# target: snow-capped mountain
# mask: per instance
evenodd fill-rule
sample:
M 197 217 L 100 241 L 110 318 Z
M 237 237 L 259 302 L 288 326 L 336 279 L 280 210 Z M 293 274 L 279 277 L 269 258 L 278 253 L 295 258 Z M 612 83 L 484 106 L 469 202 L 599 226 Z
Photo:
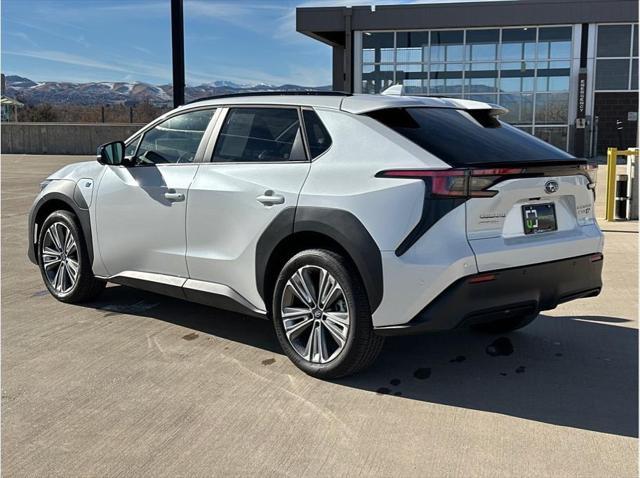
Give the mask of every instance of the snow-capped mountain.
M 84 83 L 62 82 L 35 82 L 29 79 L 15 75 L 7 75 L 6 80 L 6 88 L 5 95 L 15 98 L 24 103 L 34 105 L 39 103 L 90 105 L 121 104 L 132 105 L 145 102 L 160 106 L 172 104 L 172 93 L 173 89 L 170 84 L 160 85 L 153 85 L 141 82 L 96 82 Z M 187 86 L 185 90 L 186 101 L 203 97 L 231 93 L 236 93 L 260 91 L 296 91 L 329 90 L 330 86 L 312 87 L 306 87 L 295 85 L 239 84 L 229 81 L 220 80 L 196 86 Z

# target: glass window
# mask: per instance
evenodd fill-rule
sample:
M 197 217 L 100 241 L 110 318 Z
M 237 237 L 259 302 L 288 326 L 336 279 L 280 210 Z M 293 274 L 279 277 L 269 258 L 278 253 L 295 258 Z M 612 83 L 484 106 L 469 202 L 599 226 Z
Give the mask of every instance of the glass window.
M 215 110 L 208 109 L 187 112 L 167 119 L 145 133 L 136 155 L 136 164 L 191 163 L 194 159 L 198 148 L 205 131 Z
M 396 82 L 403 85 L 405 90 L 406 94 L 411 95 L 422 95 L 427 93 L 428 89 L 427 85 L 429 81 L 425 80 L 405 79 L 400 79 Z
M 464 47 L 463 43 L 464 39 L 464 32 L 461 30 L 456 30 L 454 31 L 435 31 L 431 32 L 430 61 L 434 62 L 443 61 L 464 61 Z
M 596 65 L 596 77 L 595 86 L 596 90 L 628 90 L 629 73 L 629 59 L 598 59 Z
M 572 31 L 571 27 L 547 27 L 539 29 L 538 52 L 538 59 L 544 59 L 571 58 L 571 35 Z
M 490 116 L 489 110 L 475 110 L 467 111 L 445 108 L 400 108 L 374 111 L 368 114 L 438 157 L 452 166 L 459 167 L 471 164 L 482 164 L 521 161 L 541 161 L 573 159 L 571 155 Z
M 470 94 L 465 97 L 471 100 L 479 101 L 492 104 L 496 104 L 497 102 L 497 95 L 493 94 Z
M 631 89 L 636 90 L 638 89 L 638 59 L 633 59 L 632 62 L 631 83 Z
M 427 80 L 428 78 L 427 65 L 419 64 L 398 64 L 396 67 L 396 82 L 408 86 L 410 85 L 415 86 L 422 86 L 421 81 L 415 82 L 418 80 Z M 417 80 L 412 83 L 406 81 L 411 81 L 413 80 Z M 418 92 L 414 90 L 413 93 Z
M 294 108 L 268 108 L 233 108 L 229 110 L 215 147 L 212 162 L 257 162 L 305 160 L 304 150 L 300 133 L 298 111 Z
M 399 32 L 396 34 L 397 50 L 397 62 L 401 63 L 416 62 L 428 62 L 428 32 Z
M 537 93 L 535 99 L 535 120 L 536 124 L 566 124 L 568 121 L 569 97 L 569 93 Z
M 472 63 L 467 65 L 468 69 L 465 74 L 465 88 L 467 92 L 476 93 L 491 93 L 497 91 L 497 70 L 494 63 Z
M 448 64 L 444 65 L 441 65 L 445 71 L 431 71 L 430 76 L 430 94 L 462 94 L 462 88 L 463 84 L 462 75 L 462 64 Z
M 569 91 L 569 84 L 570 66 L 569 62 L 559 61 L 553 61 L 549 62 L 538 62 L 537 67 L 536 91 Z
M 501 116 L 501 120 L 502 120 L 510 124 L 533 124 L 533 93 L 512 93 L 508 94 L 502 93 L 500 99 L 500 104 L 509 110 L 508 113 Z
M 332 141 L 328 132 L 315 111 L 305 109 L 303 112 L 303 116 L 307 138 L 310 150 L 311 158 L 315 158 L 327 150 L 331 145 Z
M 536 51 L 536 28 L 510 28 L 508 29 L 503 29 L 502 32 L 501 58 L 504 60 L 531 60 L 535 59 Z
M 567 127 L 535 127 L 535 136 L 559 148 L 566 149 L 567 145 Z
M 125 149 L 124 156 L 128 158 L 132 158 L 135 154 L 139 143 L 140 143 L 141 136 L 137 136 L 132 140 L 128 143 Z
M 638 28 L 639 28 L 638 24 L 634 25 L 633 42 L 632 52 L 633 50 L 633 56 L 636 57 L 638 56 L 638 46 L 639 48 L 638 41 Z
M 466 34 L 466 42 L 468 46 L 469 56 L 469 61 L 489 61 L 496 60 L 499 40 L 499 30 L 495 29 L 488 30 L 468 30 Z
M 365 93 L 373 93 L 371 94 L 379 93 L 394 83 L 394 64 L 386 65 L 370 65 L 370 67 L 363 70 L 362 78 L 363 84 L 362 92 Z
M 520 62 L 501 63 L 500 82 L 500 90 L 507 92 L 530 91 L 534 91 L 535 62 Z
M 368 63 L 394 62 L 394 33 L 390 32 L 364 32 L 362 37 L 363 47 L 363 62 Z
M 631 25 L 598 25 L 597 48 L 597 57 L 621 57 L 630 56 L 631 34 Z

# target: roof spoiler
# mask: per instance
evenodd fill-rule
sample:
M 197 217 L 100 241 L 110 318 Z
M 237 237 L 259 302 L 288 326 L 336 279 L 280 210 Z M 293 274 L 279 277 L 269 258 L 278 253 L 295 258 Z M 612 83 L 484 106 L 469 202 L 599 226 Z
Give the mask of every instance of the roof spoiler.
M 379 94 L 389 96 L 423 96 L 421 95 L 407 95 L 403 84 L 395 84 L 388 87 Z M 499 105 L 487 103 L 490 106 L 489 111 L 489 115 L 496 117 L 508 113 L 509 110 Z M 455 101 L 455 98 L 450 98 L 454 101 Z

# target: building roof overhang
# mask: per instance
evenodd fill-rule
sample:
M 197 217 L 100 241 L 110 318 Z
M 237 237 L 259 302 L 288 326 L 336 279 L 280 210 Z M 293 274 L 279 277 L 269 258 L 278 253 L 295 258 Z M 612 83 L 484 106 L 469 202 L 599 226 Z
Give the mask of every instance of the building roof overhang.
M 557 24 L 638 22 L 638 0 L 504 0 L 503 1 L 440 3 L 401 5 L 389 5 L 342 7 L 300 7 L 296 9 L 296 27 L 297 31 L 332 46 L 345 46 L 346 17 L 350 17 L 351 30 L 408 30 L 441 28 L 492 27 L 522 25 L 550 25 Z

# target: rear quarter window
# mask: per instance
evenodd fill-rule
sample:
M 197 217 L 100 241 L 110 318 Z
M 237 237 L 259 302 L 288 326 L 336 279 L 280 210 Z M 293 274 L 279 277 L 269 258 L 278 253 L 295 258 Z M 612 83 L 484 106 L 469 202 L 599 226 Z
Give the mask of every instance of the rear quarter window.
M 490 114 L 490 110 L 465 110 L 449 108 L 438 108 L 419 107 L 415 108 L 400 108 L 377 110 L 367 114 L 382 123 L 454 167 L 460 167 L 472 165 L 501 163 L 542 162 L 564 160 L 575 161 L 575 157 L 539 139 L 501 121 Z
M 325 152 L 331 145 L 332 141 L 328 132 L 315 111 L 304 109 L 303 112 L 303 117 L 305 129 L 309 146 L 310 154 L 311 158 L 314 158 Z

